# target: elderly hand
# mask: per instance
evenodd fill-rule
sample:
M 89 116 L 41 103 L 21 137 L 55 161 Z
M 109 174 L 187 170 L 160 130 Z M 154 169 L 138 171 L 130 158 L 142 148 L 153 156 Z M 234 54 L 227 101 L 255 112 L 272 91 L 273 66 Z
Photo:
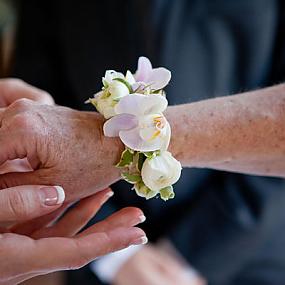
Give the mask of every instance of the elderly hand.
M 102 133 L 103 117 L 94 112 L 82 112 L 63 107 L 42 105 L 27 99 L 20 99 L 0 111 L 0 165 L 6 161 L 21 158 L 27 158 L 34 171 L 9 173 L 0 175 L 0 189 L 22 185 L 61 185 L 65 190 L 67 201 L 70 201 L 87 196 L 108 186 L 120 178 L 120 174 L 114 165 L 118 160 L 123 147 L 119 140 L 105 137 Z
M 1 222 L 9 221 L 22 221 L 9 228 L 2 228 L 0 231 L 0 284 L 10 285 L 20 283 L 37 275 L 41 275 L 60 270 L 78 268 L 86 264 L 96 258 L 107 253 L 124 248 L 132 244 L 137 244 L 145 242 L 146 238 L 144 232 L 138 228 L 132 227 L 143 220 L 143 214 L 139 209 L 133 208 L 127 208 L 123 209 L 104 220 L 88 228 L 79 234 L 77 234 L 96 213 L 100 208 L 112 195 L 112 191 L 107 189 L 81 201 L 61 219 L 56 223 L 52 225 L 50 224 L 63 213 L 67 206 L 63 206 L 56 211 L 42 218 L 36 218 L 30 221 L 23 221 L 26 217 L 36 216 L 32 211 L 37 208 L 28 208 L 29 203 L 33 206 L 37 201 L 36 195 L 31 197 L 29 192 L 39 190 L 30 187 L 26 189 L 19 189 L 21 193 L 21 208 L 15 217 L 13 210 L 9 212 L 1 205 L 0 210 Z M 0 190 L 1 195 L 0 200 L 6 195 L 11 204 L 14 200 L 9 198 L 12 192 L 17 190 L 16 187 L 13 191 L 9 190 Z M 16 209 L 20 204 L 14 203 L 12 207 Z
M 0 192 L 0 284 L 16 284 L 35 276 L 59 270 L 77 268 L 82 266 L 99 256 L 134 244 L 145 243 L 146 237 L 142 230 L 133 227 L 144 219 L 141 210 L 134 208 L 125 208 L 82 232 L 77 234 L 95 214 L 112 193 L 110 190 L 105 190 L 95 195 L 80 201 L 75 207 L 56 223 L 55 222 L 69 206 L 63 203 L 65 196 L 62 188 L 58 186 L 38 186 L 34 185 L 5 188 L 9 185 L 4 182 L 6 184 Z M 50 95 L 19 80 L 13 79 L 0 79 L 0 107 L 6 107 L 12 104 L 10 111 L 14 109 L 12 105 L 22 106 L 24 101 L 18 100 L 24 97 L 45 104 L 53 104 L 53 100 Z M 13 176 L 12 172 L 25 173 L 34 169 L 30 167 L 41 162 L 32 158 L 33 156 L 23 155 L 17 151 L 18 154 L 10 156 L 0 162 L 0 177 Z M 0 121 L 0 131 L 9 131 Z M 26 145 L 36 141 L 26 137 Z M 17 129 L 20 133 L 26 130 Z M 19 155 L 19 159 L 13 160 Z M 28 121 L 24 120 L 24 125 Z M 27 184 L 36 184 L 31 182 Z M 25 157 L 29 159 L 21 159 Z
M 175 284 L 184 285 L 206 285 L 205 281 L 198 275 L 181 265 L 181 263 L 177 261 L 175 257 L 156 246 L 147 245 L 143 247 L 136 253 L 127 260 L 119 270 L 113 283 L 115 285 L 146 285 L 144 284 L 153 285 L 177 285 Z
M 42 90 L 32 86 L 19 79 L 11 78 L 6 78 L 4 79 L 0 79 L 0 108 L 7 107 L 14 102 L 20 99 L 25 98 L 35 101 L 42 104 L 53 105 L 54 101 L 52 97 L 46 92 Z M 0 175 L 7 172 L 18 171 L 30 171 L 31 169 L 29 163 L 25 160 L 17 160 L 13 161 L 10 161 L 0 166 Z

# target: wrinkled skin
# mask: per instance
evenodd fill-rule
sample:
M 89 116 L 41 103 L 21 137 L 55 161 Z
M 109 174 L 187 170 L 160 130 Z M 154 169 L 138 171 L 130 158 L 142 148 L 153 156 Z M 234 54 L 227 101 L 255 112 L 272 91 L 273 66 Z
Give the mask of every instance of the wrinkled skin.
M 123 147 L 118 139 L 105 137 L 102 133 L 103 117 L 97 113 L 89 112 L 82 112 L 63 107 L 39 104 L 27 99 L 20 99 L 0 111 L 0 142 L 1 146 L 0 153 L 0 164 L 4 163 L 9 160 L 20 158 L 27 158 L 34 171 L 23 173 L 8 173 L 0 176 L 0 189 L 24 184 L 29 185 L 39 184 L 44 185 L 60 185 L 65 189 L 67 201 L 85 197 L 108 186 L 120 178 L 120 173 L 114 166 L 118 160 Z

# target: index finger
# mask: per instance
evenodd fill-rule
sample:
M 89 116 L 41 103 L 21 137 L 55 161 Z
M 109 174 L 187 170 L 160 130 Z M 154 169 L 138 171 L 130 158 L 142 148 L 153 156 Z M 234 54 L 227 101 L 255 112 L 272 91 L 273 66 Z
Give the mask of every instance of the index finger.
M 43 270 L 49 272 L 61 269 L 76 269 L 81 267 L 101 256 L 127 247 L 133 244 L 143 243 L 145 239 L 145 234 L 140 228 L 118 228 L 114 230 L 102 233 L 96 233 L 80 237 L 81 238 L 46 238 L 35 241 L 33 250 L 27 252 L 27 258 L 34 266 L 38 267 L 33 270 Z

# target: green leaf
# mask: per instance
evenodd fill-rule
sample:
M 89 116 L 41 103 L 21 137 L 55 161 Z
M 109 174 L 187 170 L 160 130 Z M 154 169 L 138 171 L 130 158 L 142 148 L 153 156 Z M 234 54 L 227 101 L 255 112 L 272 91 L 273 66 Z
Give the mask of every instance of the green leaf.
M 146 159 L 146 156 L 142 153 L 137 153 L 138 157 L 137 164 L 137 169 L 140 173 L 141 172 L 143 164 Z
M 108 90 L 104 90 L 102 96 L 101 94 L 100 99 L 106 99 L 111 96 L 111 94 Z
M 157 194 L 157 192 L 153 191 L 145 185 L 143 181 L 139 182 L 134 185 L 134 188 L 138 196 L 146 198 L 147 200 L 152 198 L 156 196 Z
M 122 153 L 121 158 L 120 160 L 116 166 L 116 167 L 123 168 L 121 167 L 126 167 L 128 166 L 133 162 L 134 152 L 129 149 L 125 149 Z
M 118 81 L 122 83 L 128 88 L 129 92 L 129 93 L 133 93 L 133 90 L 131 86 L 125 79 L 121 78 L 116 78 L 112 79 Z
M 119 102 L 121 98 L 115 98 L 112 100 L 116 103 L 118 103 Z
M 142 179 L 140 174 L 132 174 L 125 172 L 126 173 L 122 173 L 122 178 L 126 181 L 132 184 L 134 184 L 139 183 Z
M 154 90 L 153 89 L 152 94 L 160 94 L 162 91 L 162 89 L 157 89 L 159 90 Z
M 160 155 L 160 150 L 155 151 L 145 152 L 143 154 L 149 159 L 151 159 L 159 155 Z
M 160 193 L 161 200 L 162 198 L 165 202 L 166 201 L 170 199 L 173 199 L 175 196 L 175 192 L 174 194 L 173 187 L 171 186 L 167 186 L 169 187 L 166 187 L 162 189 L 159 191 Z

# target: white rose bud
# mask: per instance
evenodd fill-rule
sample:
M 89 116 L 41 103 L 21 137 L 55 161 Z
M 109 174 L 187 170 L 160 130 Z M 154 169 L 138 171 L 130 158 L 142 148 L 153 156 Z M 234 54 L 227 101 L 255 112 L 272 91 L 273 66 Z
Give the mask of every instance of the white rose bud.
M 131 86 L 134 82 L 134 79 L 132 75 L 128 70 L 126 77 L 121 73 L 112 70 L 108 70 L 102 80 L 104 85 L 104 89 L 96 94 L 93 98 L 89 100 L 104 117 L 108 119 L 116 115 L 114 108 L 121 98 L 125 96 L 130 94 L 130 90 Z
M 125 96 L 129 94 L 129 90 L 127 86 L 123 83 L 119 81 L 115 80 L 113 80 L 109 85 L 107 89 L 110 92 L 111 96 L 109 96 L 113 99 L 117 99 Z
M 114 107 L 116 103 L 111 97 L 110 95 L 108 96 L 105 95 L 107 94 L 103 91 L 101 91 L 96 94 L 95 94 L 94 98 L 88 100 L 96 107 L 96 108 L 99 113 L 103 115 L 105 119 L 108 119 L 115 115 Z
M 169 151 L 165 151 L 150 159 L 146 159 L 144 163 L 141 171 L 142 179 L 146 186 L 153 191 L 159 191 L 164 188 L 170 186 L 178 181 L 181 174 L 181 170 L 182 168 L 180 162 L 175 159 Z

